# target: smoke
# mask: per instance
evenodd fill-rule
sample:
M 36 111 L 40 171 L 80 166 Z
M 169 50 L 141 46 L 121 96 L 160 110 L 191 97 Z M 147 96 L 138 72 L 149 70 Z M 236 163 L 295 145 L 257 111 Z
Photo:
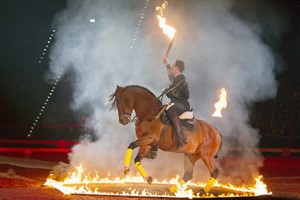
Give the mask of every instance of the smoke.
M 92 1 L 73 0 L 68 2 L 66 8 L 55 17 L 54 26 L 56 30 L 55 44 L 51 47 L 49 80 L 56 78 L 62 68 L 66 74 L 71 70 L 75 75 L 73 84 L 74 88 L 72 107 L 75 113 L 88 112 L 89 116 L 86 126 L 97 135 L 98 140 L 92 143 L 87 137 L 78 145 L 73 148 L 73 152 L 70 156 L 70 164 L 76 166 L 82 163 L 88 170 L 98 170 L 104 174 L 109 172 L 121 176 L 123 167 L 123 156 L 128 145 L 135 140 L 134 125 L 121 126 L 118 122 L 117 111 L 109 111 L 109 105 L 105 104 L 107 96 L 114 92 L 117 85 L 125 86 L 132 84 L 144 86 L 151 90 L 158 96 L 161 90 L 169 84 L 166 74 L 166 70 L 161 61 L 168 44 L 168 40 L 159 27 L 156 17 L 155 7 L 164 1 L 142 1 L 138 0 L 126 1 Z M 175 1 L 170 1 L 164 15 L 167 19 L 178 31 L 169 57 L 171 61 L 177 58 L 184 60 L 187 66 L 185 74 L 189 81 L 190 91 L 190 101 L 193 106 L 196 117 L 207 121 L 213 124 L 222 132 L 224 140 L 224 149 L 222 157 L 226 158 L 226 147 L 256 147 L 259 141 L 258 130 L 253 129 L 248 123 L 251 105 L 255 102 L 276 97 L 277 84 L 274 77 L 275 61 L 270 48 L 263 42 L 260 21 L 250 21 L 238 15 L 242 8 L 236 5 L 240 2 L 211 0 L 203 1 Z M 182 154 L 166 153 L 159 151 L 158 158 L 154 160 L 143 160 L 143 164 L 148 173 L 156 178 L 172 176 L 183 173 L 183 158 Z M 240 154 L 242 160 L 233 167 L 224 159 L 220 166 L 223 172 L 223 178 L 232 177 L 242 178 L 258 173 L 258 169 L 262 166 L 262 158 L 257 151 L 242 150 Z M 212 118 L 213 106 L 217 99 L 217 92 L 222 87 L 226 88 L 229 96 L 228 107 L 221 119 Z M 207 179 L 210 175 L 200 160 L 195 169 L 195 176 Z M 247 11 L 248 16 L 255 16 L 254 9 Z M 90 23 L 90 19 L 95 19 L 94 23 Z M 133 167 L 133 173 L 137 173 Z M 272 21 L 268 23 L 277 23 Z

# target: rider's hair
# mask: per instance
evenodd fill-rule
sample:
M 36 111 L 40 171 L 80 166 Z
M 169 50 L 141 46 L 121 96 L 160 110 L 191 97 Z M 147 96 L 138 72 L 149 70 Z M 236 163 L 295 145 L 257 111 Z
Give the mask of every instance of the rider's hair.
M 181 60 L 177 60 L 179 59 L 175 60 L 175 67 L 176 65 L 179 69 L 181 73 L 182 72 L 185 70 L 185 63 Z

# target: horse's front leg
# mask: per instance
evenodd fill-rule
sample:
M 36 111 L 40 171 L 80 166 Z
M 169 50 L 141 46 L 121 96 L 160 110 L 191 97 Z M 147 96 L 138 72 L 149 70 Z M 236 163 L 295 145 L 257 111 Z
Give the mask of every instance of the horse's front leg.
M 128 147 L 126 151 L 126 153 L 124 159 L 124 171 L 123 169 L 124 175 L 126 175 L 130 172 L 130 168 L 129 168 L 132 155 L 132 153 L 133 149 L 139 146 L 139 140 L 135 140 L 137 141 L 131 143 Z
M 146 146 L 141 146 L 136 157 L 135 158 L 135 165 L 141 176 L 150 184 L 152 183 L 153 179 L 150 175 L 149 177 L 146 171 L 143 167 L 141 163 L 141 161 L 145 156 L 146 155 L 147 155 L 151 148 L 152 147 L 148 145 Z
M 146 173 L 141 164 L 141 160 L 146 156 L 152 147 L 150 144 L 153 144 L 154 140 L 155 141 L 153 137 L 149 136 L 145 136 L 139 139 L 134 142 L 133 142 L 128 146 L 124 159 L 124 173 L 125 175 L 129 173 L 130 169 L 129 167 L 132 155 L 132 151 L 137 147 L 140 147 L 139 151 L 135 159 L 135 165 L 137 168 L 140 174 L 145 178 L 147 177 Z M 149 183 L 148 179 L 147 182 Z

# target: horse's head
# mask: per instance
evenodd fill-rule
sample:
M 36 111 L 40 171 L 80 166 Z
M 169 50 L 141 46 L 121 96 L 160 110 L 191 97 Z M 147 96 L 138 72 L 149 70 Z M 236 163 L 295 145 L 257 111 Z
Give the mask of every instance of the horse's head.
M 146 88 L 136 85 L 129 85 L 131 86 L 122 87 L 118 86 L 114 93 L 110 96 L 108 100 L 112 102 L 112 108 L 117 108 L 119 117 L 119 122 L 124 125 L 130 123 L 131 121 L 140 122 L 144 120 L 151 119 L 161 108 L 162 104 L 151 91 Z M 133 110 L 135 110 L 136 115 L 132 121 L 131 116 Z
M 118 111 L 119 121 L 121 124 L 125 125 L 131 122 L 131 116 L 134 106 L 134 100 L 133 96 L 128 94 L 129 93 L 124 92 L 124 87 L 117 86 L 117 88 L 113 94 L 109 96 L 109 101 L 112 101 L 112 105 L 111 109 L 116 108 L 117 108 Z

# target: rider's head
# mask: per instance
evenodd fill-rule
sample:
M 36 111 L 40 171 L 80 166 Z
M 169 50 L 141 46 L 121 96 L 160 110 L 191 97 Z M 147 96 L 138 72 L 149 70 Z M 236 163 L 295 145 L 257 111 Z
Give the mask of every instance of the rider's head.
M 185 69 L 185 65 L 183 61 L 181 60 L 177 60 L 179 59 L 175 60 L 175 66 L 179 68 L 180 72 L 183 72 Z

